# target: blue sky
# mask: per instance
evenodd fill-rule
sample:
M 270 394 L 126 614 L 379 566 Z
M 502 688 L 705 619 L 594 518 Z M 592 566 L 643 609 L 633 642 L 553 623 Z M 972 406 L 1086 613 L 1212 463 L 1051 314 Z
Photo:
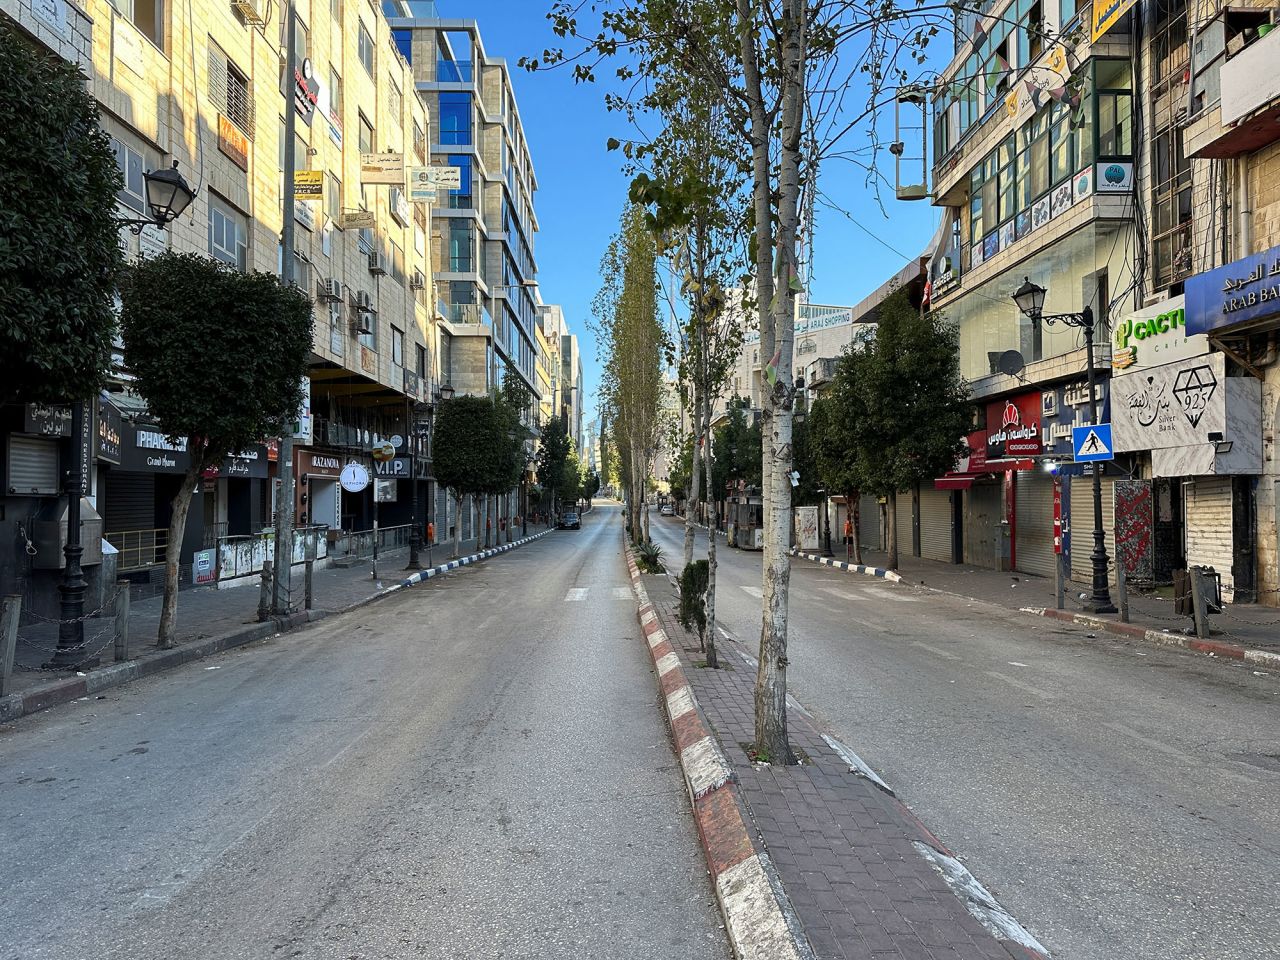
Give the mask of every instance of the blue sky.
M 544 48 L 560 45 L 544 16 L 552 0 L 439 0 L 440 15 L 446 18 L 474 18 L 479 24 L 487 54 L 508 60 L 539 184 L 535 202 L 541 229 L 535 247 L 541 296 L 545 302 L 561 304 L 583 352 L 588 418 L 594 419 L 599 367 L 595 339 L 588 327 L 591 301 L 599 286 L 598 265 L 602 253 L 617 224 L 626 197 L 627 181 L 620 171 L 620 156 L 604 149 L 608 136 L 626 137 L 632 132 L 622 119 L 605 111 L 602 84 L 575 85 L 567 70 L 528 72 L 515 66 L 521 56 L 540 56 Z M 926 247 L 938 223 L 938 211 L 925 201 L 910 203 L 893 200 L 891 187 L 882 209 L 864 182 L 864 171 L 837 160 L 822 168 L 821 190 L 866 229 L 856 226 L 843 214 L 818 208 L 812 302 L 853 305 L 873 290 Z M 597 72 L 606 81 L 608 69 Z

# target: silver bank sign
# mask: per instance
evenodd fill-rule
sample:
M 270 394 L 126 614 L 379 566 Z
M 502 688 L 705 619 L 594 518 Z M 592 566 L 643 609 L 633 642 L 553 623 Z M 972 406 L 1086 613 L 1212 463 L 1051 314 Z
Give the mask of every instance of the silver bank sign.
M 1112 367 L 1117 371 L 1137 370 L 1199 356 L 1209 351 L 1207 336 L 1201 335 L 1189 336 L 1186 329 L 1184 297 L 1179 296 L 1131 314 L 1117 322 L 1113 333 L 1112 354 Z

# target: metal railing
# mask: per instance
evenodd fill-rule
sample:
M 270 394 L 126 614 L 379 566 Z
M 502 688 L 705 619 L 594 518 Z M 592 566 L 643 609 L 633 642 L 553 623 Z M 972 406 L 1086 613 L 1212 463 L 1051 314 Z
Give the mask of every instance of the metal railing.
M 215 548 L 219 540 L 227 536 L 228 522 L 224 521 L 222 522 L 207 523 L 204 525 L 202 545 L 203 548 Z
M 264 562 L 274 558 L 274 531 L 267 530 L 257 534 L 219 537 L 217 543 L 218 580 L 224 580 L 259 574 Z M 297 528 L 293 531 L 292 563 L 301 563 L 308 559 L 320 559 L 328 556 L 327 527 L 323 525 L 310 525 Z
M 123 572 L 145 569 L 165 563 L 169 532 L 168 528 L 155 528 L 151 529 L 106 532 L 103 537 L 118 551 L 117 572 Z
M 404 547 L 409 544 L 412 523 L 400 525 L 380 527 L 376 530 L 342 531 L 337 533 L 332 545 L 332 554 L 356 557 L 372 556 L 375 541 L 380 552 Z

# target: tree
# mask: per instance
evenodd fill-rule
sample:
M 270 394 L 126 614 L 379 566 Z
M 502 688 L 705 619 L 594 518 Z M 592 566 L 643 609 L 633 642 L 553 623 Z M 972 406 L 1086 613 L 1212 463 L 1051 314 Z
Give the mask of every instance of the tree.
M 849 429 L 851 422 L 840 415 L 840 402 L 852 385 L 847 379 L 841 380 L 839 371 L 830 394 L 814 401 L 806 425 L 809 437 L 808 447 L 817 475 L 828 493 L 838 493 L 845 498 L 847 516 L 853 531 L 851 543 L 854 562 L 862 563 L 862 550 L 858 536 L 860 492 L 865 486 L 856 452 L 855 444 Z
M 840 358 L 831 395 L 831 418 L 841 425 L 834 442 L 843 445 L 840 460 L 849 482 L 857 483 L 860 489 L 888 499 L 889 568 L 898 567 L 896 527 L 897 494 L 949 471 L 966 449 L 964 438 L 972 422 L 968 388 L 959 370 L 959 330 L 936 311 L 923 315 L 912 306 L 905 290 L 899 288 L 880 305 L 876 341 L 865 350 L 848 350 Z
M 121 180 L 109 139 L 98 124 L 98 107 L 76 66 L 41 52 L 6 21 L 0 27 L 0 79 L 6 94 L 0 101 L 0 247 L 0 366 L 4 371 L 0 400 L 63 402 L 92 398 L 106 380 L 116 322 L 113 298 L 123 263 L 114 211 Z
M 534 435 L 525 422 L 532 403 L 532 393 L 515 372 L 508 366 L 502 385 L 495 398 L 498 414 L 504 428 L 503 449 L 498 472 L 495 476 L 491 493 L 495 500 L 500 496 L 509 496 L 512 490 L 521 483 L 529 458 L 528 444 Z M 507 539 L 509 543 L 514 536 L 513 523 L 507 525 Z M 486 546 L 489 539 L 486 531 Z
M 571 441 L 563 418 L 555 414 L 542 429 L 537 461 L 537 474 L 540 483 L 546 492 L 546 501 L 549 507 L 549 513 L 557 512 L 558 498 L 562 495 L 565 484 L 565 470 L 571 447 Z
M 619 233 L 610 242 L 601 261 L 602 286 L 592 304 L 605 360 L 600 391 L 602 417 L 618 444 L 622 462 L 622 478 L 626 493 L 629 529 L 636 541 L 648 541 L 646 487 L 666 424 L 662 411 L 664 384 L 661 361 L 666 339 L 657 311 L 656 247 L 641 208 L 630 204 L 622 215 Z
M 571 451 L 568 455 L 564 464 L 561 494 L 564 501 L 573 504 L 575 509 L 583 494 L 584 487 L 583 466 L 576 452 Z
M 190 502 L 203 472 L 236 452 L 281 432 L 287 411 L 300 410 L 312 341 L 311 301 L 295 287 L 284 287 L 274 274 L 240 271 L 201 255 L 169 253 L 140 261 L 126 273 L 122 287 L 121 323 L 125 342 L 124 358 L 156 424 L 171 439 L 185 438 L 191 462 L 173 502 L 166 556 L 165 589 L 157 643 L 162 647 L 174 646 L 180 553 Z
M 599 491 L 601 486 L 600 477 L 596 471 L 592 470 L 587 472 L 583 483 L 582 498 L 588 502 L 590 508 L 590 503 Z
M 493 491 L 498 477 L 508 470 L 511 445 L 508 436 L 508 422 L 495 400 L 485 396 L 464 395 L 441 401 L 435 428 L 433 469 L 437 480 L 453 493 L 458 517 L 454 534 L 453 559 L 461 553 L 461 510 L 465 496 L 480 497 Z

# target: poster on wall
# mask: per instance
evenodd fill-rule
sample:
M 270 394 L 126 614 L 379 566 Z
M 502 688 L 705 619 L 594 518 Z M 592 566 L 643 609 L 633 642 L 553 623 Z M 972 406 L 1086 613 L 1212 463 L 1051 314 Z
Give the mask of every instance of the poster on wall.
M 797 536 L 802 550 L 815 551 L 819 549 L 819 508 L 815 506 L 798 506 L 796 510 Z
M 1128 581 L 1152 581 L 1154 577 L 1154 539 L 1152 481 L 1148 480 L 1115 480 L 1114 485 L 1114 533 L 1117 562 L 1123 562 Z

